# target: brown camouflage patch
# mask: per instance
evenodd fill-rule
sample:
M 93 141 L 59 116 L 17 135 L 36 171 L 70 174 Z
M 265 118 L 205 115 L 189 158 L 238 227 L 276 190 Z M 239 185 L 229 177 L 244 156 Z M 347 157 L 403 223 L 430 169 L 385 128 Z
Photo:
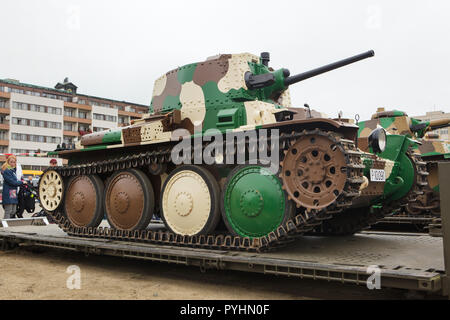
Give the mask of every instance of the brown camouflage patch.
M 81 145 L 86 146 L 88 146 L 102 144 L 102 140 L 105 134 L 104 132 L 98 132 L 86 135 L 85 135 L 81 137 Z
M 138 143 L 141 142 L 141 126 L 135 126 L 137 127 L 132 127 L 125 129 L 122 130 L 122 135 L 124 144 Z
M 202 87 L 208 82 L 212 81 L 217 83 L 227 74 L 229 67 L 229 60 L 232 56 L 228 54 L 226 55 L 222 55 L 217 59 L 207 61 L 200 63 L 198 63 L 196 69 L 194 73 L 193 78 L 194 83 Z
M 435 150 L 434 146 L 432 141 L 423 141 L 422 139 L 422 144 L 418 147 L 420 154 L 424 154 L 432 152 L 436 151 Z
M 357 145 L 359 149 L 365 152 L 369 152 L 369 141 L 367 137 L 359 137 L 357 141 L 358 145 Z
M 176 69 L 166 74 L 167 78 L 167 80 L 166 85 L 161 95 L 153 97 L 152 103 L 153 102 L 154 113 L 158 113 L 162 111 L 164 100 L 169 96 L 179 96 L 182 87 L 177 77 L 178 69 Z

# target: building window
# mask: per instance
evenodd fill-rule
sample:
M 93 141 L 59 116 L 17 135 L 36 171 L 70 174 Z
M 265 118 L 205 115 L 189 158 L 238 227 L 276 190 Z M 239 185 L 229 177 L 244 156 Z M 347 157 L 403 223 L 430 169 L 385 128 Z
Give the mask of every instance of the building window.
M 75 117 L 75 109 L 73 108 L 64 108 L 64 116 L 71 117 Z
M 61 143 L 61 139 L 60 137 L 46 136 L 37 135 L 23 134 L 13 133 L 11 134 L 11 138 L 12 140 L 21 141 L 27 141 L 41 143 L 46 143 L 59 144 Z
M 85 119 L 89 118 L 88 117 L 88 113 L 83 111 L 79 111 L 78 114 L 78 118 Z
M 57 122 L 29 119 L 19 118 L 13 117 L 11 122 L 15 125 L 29 126 L 33 127 L 37 127 L 55 129 L 61 129 L 61 123 Z
M 84 131 L 86 132 L 90 131 L 90 130 L 88 125 L 79 124 L 79 131 Z
M 93 116 L 94 119 L 97 120 L 113 122 L 117 122 L 117 117 L 115 116 L 100 114 L 98 114 L 94 113 Z
M 8 137 L 8 132 L 6 131 L 0 131 L 0 140 L 9 140 Z

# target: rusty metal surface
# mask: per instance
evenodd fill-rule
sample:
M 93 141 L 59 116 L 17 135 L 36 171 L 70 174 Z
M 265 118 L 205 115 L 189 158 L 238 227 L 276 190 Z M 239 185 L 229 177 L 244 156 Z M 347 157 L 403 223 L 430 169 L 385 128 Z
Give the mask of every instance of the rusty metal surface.
M 331 134 L 327 136 L 313 133 L 305 135 L 296 140 L 286 153 L 282 163 L 282 172 L 280 176 L 283 180 L 283 185 L 291 200 L 295 202 L 300 206 L 310 209 L 323 209 L 334 203 L 344 190 L 347 182 L 347 161 L 346 151 Z

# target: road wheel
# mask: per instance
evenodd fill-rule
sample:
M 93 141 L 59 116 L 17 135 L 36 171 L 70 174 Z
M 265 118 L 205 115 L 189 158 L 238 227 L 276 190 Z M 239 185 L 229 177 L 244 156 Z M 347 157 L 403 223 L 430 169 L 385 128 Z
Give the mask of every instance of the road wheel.
M 104 185 L 101 179 L 97 176 L 83 176 L 85 175 L 71 178 L 66 188 L 64 206 L 65 213 L 71 224 L 77 227 L 96 227 L 101 223 L 103 216 L 103 199 Z
M 55 211 L 62 203 L 64 190 L 64 185 L 62 177 L 55 171 L 51 170 L 45 172 L 41 178 L 39 184 L 39 197 L 40 203 L 44 209 L 51 212 Z
M 243 237 L 261 237 L 266 235 L 275 230 L 293 216 L 295 208 L 292 201 L 288 200 L 286 194 L 282 188 L 282 183 L 277 175 L 272 174 L 267 168 L 255 165 L 245 165 L 236 167 L 229 175 L 222 193 L 222 217 L 229 231 L 235 235 L 239 235 Z
M 145 229 L 151 221 L 155 206 L 154 191 L 151 183 L 149 179 L 142 171 L 135 169 L 129 169 L 115 174 L 108 179 L 107 186 L 105 190 L 105 208 L 108 221 L 112 228 L 120 230 L 132 231 Z
M 200 166 L 184 165 L 172 171 L 165 181 L 163 185 L 161 197 L 161 207 L 162 217 L 167 228 L 176 234 L 190 236 L 208 234 L 214 231 L 220 219 L 219 198 L 220 200 L 220 190 L 217 182 L 213 175 L 206 169 Z

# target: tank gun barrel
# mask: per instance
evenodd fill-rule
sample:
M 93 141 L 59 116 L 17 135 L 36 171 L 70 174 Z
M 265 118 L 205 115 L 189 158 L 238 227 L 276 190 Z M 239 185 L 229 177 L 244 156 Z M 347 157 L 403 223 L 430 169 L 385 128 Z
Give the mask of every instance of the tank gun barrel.
M 425 133 L 425 131 L 429 131 L 448 127 L 450 126 L 450 118 L 445 118 L 443 119 L 439 119 L 433 120 L 426 122 L 422 122 L 418 124 L 412 125 L 410 127 L 411 131 L 414 132 L 421 132 Z
M 448 127 L 450 126 L 450 118 L 443 118 L 445 119 L 440 119 L 432 120 L 429 122 L 429 126 L 430 130 L 433 130 Z
M 364 53 L 360 54 L 338 61 L 318 68 L 296 75 L 285 78 L 284 83 L 286 87 L 291 85 L 302 81 L 307 79 L 339 68 L 374 56 L 375 54 L 373 50 L 371 50 Z

